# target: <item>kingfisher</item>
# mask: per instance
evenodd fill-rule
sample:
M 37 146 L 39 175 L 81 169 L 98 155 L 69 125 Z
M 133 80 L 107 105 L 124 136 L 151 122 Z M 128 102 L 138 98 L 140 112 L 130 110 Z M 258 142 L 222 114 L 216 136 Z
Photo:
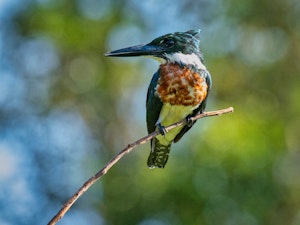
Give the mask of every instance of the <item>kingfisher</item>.
M 148 134 L 157 130 L 161 133 L 151 140 L 151 151 L 147 163 L 149 168 L 164 168 L 168 160 L 172 142 L 177 143 L 187 131 L 193 126 L 196 121 L 192 121 L 190 118 L 204 111 L 206 106 L 207 98 L 211 88 L 212 82 L 210 74 L 204 64 L 203 56 L 200 47 L 200 30 L 191 30 L 184 32 L 180 32 L 170 33 L 159 37 L 147 44 L 138 45 L 117 50 L 106 53 L 105 56 L 121 57 L 146 56 L 156 59 L 160 64 L 158 70 L 153 76 L 148 89 L 146 101 L 146 117 Z M 166 132 L 165 127 L 183 119 L 187 119 L 187 125 L 181 126 Z

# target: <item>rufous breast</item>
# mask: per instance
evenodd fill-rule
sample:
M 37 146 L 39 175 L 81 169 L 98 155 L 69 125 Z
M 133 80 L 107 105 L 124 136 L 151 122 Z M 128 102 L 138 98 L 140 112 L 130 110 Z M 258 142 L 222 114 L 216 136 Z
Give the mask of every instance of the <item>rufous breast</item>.
M 159 72 L 160 77 L 156 89 L 158 95 L 163 103 L 168 103 L 172 105 L 197 106 L 206 98 L 207 94 L 208 86 L 206 83 L 204 78 L 195 70 L 191 68 L 183 66 L 183 67 L 176 63 L 170 63 L 166 64 L 161 64 Z

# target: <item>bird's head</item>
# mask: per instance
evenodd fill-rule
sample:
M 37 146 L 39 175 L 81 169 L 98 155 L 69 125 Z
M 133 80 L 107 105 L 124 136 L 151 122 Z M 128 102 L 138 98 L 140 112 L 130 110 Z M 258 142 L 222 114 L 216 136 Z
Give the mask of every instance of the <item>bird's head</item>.
M 205 69 L 201 52 L 199 46 L 200 41 L 199 36 L 200 30 L 190 30 L 186 32 L 177 32 L 164 35 L 159 37 L 155 39 L 149 43 L 144 45 L 140 45 L 124 48 L 106 53 L 105 56 L 123 57 L 136 56 L 148 56 L 152 57 L 156 59 L 162 63 L 172 62 L 187 65 L 193 65 L 200 69 Z

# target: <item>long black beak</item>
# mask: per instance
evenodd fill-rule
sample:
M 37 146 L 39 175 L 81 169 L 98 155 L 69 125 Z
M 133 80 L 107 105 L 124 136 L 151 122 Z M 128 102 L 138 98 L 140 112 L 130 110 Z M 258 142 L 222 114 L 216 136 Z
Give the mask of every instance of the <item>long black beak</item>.
M 140 45 L 124 48 L 106 53 L 105 56 L 122 57 L 141 56 L 155 56 L 159 55 L 163 52 L 161 48 L 159 46 L 155 46 L 147 44 L 145 45 Z

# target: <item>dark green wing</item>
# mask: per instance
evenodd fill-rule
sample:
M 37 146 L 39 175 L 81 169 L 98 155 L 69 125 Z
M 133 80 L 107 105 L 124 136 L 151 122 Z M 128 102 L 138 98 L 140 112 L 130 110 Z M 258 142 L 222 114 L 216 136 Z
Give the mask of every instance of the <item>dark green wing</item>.
M 190 116 L 194 116 L 198 114 L 198 113 L 202 113 L 205 109 L 206 105 L 207 97 L 211 88 L 212 82 L 211 77 L 209 71 L 205 70 L 201 70 L 200 72 L 203 77 L 205 78 L 208 88 L 206 97 L 201 104 L 200 104 L 198 108 L 196 108 Z M 189 126 L 185 125 L 175 138 L 174 141 L 174 143 L 178 142 L 182 137 L 192 126 Z M 194 124 L 196 121 L 192 124 L 194 125 Z
M 159 71 L 157 71 L 154 75 L 148 88 L 146 104 L 146 113 L 147 125 L 148 133 L 153 133 L 151 132 L 155 131 L 155 126 L 157 121 L 159 117 L 160 112 L 163 105 L 163 104 L 159 98 L 155 93 L 155 89 L 157 85 L 159 77 Z

